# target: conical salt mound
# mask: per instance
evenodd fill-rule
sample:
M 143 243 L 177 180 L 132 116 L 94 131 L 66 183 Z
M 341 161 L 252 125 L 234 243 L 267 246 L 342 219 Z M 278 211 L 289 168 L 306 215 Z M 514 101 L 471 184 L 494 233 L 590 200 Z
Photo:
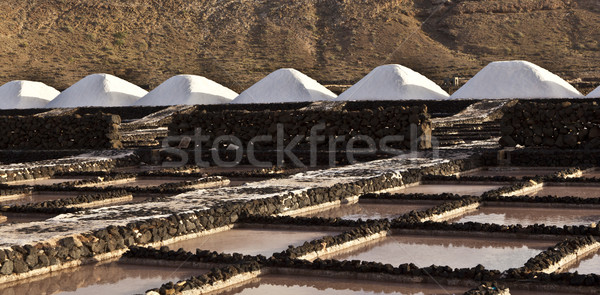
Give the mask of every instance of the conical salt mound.
M 190 75 L 179 75 L 170 78 L 136 102 L 132 105 L 143 106 L 185 105 L 223 104 L 231 102 L 238 94 L 230 89 L 202 76 Z
M 336 95 L 313 79 L 294 69 L 280 69 L 273 72 L 240 94 L 232 103 L 274 103 L 293 102 L 316 101 L 330 100 L 334 99 Z
M 589 98 L 600 98 L 600 86 L 598 87 L 587 95 L 586 97 Z
M 451 96 L 451 98 L 496 99 L 511 98 L 579 98 L 583 95 L 571 85 L 556 75 L 547 70 L 527 61 L 501 61 L 490 63 Z
M 48 108 L 64 108 L 94 106 L 102 106 L 106 107 L 113 106 L 129 106 L 148 93 L 147 91 L 131 83 L 117 77 L 107 74 L 92 74 L 79 81 L 64 91 L 47 105 Z
M 16 109 L 39 108 L 45 107 L 49 102 L 60 94 L 60 92 L 52 87 L 40 82 L 26 81 L 18 80 L 20 81 L 12 81 L 0 86 L 0 109 Z
M 390 64 L 377 67 L 355 84 L 340 95 L 337 100 L 349 101 L 356 100 L 402 100 L 425 99 L 445 99 L 449 97 L 448 93 L 428 78 L 409 68 L 395 64 Z

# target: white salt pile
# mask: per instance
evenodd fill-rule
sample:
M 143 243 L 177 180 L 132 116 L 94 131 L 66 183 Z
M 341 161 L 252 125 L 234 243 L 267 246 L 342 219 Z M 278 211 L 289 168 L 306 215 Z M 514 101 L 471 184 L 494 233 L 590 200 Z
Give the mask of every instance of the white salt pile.
M 424 99 L 445 99 L 449 97 L 448 93 L 435 83 L 419 73 L 409 68 L 395 64 L 378 66 L 354 85 L 341 94 L 337 99 L 346 101 L 357 100 L 401 100 Z
M 587 95 L 586 97 L 589 98 L 600 98 L 600 86 L 598 87 Z
M 451 98 L 495 99 L 510 98 L 579 98 L 583 95 L 571 85 L 556 75 L 547 70 L 527 61 L 500 61 L 490 63 L 479 72 L 462 87 L 453 94 Z
M 40 82 L 17 80 L 19 81 L 12 81 L 0 86 L 0 109 L 16 109 L 39 108 L 45 107 L 48 102 L 58 96 L 60 92 L 52 87 Z
M 271 103 L 294 102 L 331 100 L 337 96 L 318 82 L 302 73 L 294 69 L 287 68 L 276 70 L 240 94 L 232 103 Z
M 222 104 L 230 102 L 239 95 L 230 89 L 202 76 L 190 75 L 177 75 L 167 80 L 132 105 L 145 106 L 184 105 L 191 105 Z
M 47 105 L 48 108 L 63 108 L 93 106 L 129 106 L 148 93 L 147 91 L 131 83 L 117 77 L 107 74 L 92 74 L 79 81 L 64 91 Z

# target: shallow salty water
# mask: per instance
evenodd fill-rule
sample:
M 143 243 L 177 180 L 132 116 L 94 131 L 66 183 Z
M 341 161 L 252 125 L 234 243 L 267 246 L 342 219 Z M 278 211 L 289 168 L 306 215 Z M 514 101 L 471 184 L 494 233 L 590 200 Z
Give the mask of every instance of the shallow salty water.
M 544 176 L 553 174 L 561 170 L 561 168 L 549 167 L 489 167 L 480 169 L 462 172 L 460 175 L 463 176 L 498 176 L 519 177 L 523 177 Z
M 196 178 L 183 177 L 179 178 L 175 177 L 171 178 L 161 178 L 157 177 L 155 178 L 139 178 L 132 180 L 124 182 L 113 182 L 101 183 L 96 186 L 100 187 L 104 186 L 125 187 L 141 187 L 139 188 L 153 187 L 168 183 L 176 183 L 193 180 Z
M 283 251 L 287 249 L 289 245 L 297 246 L 302 245 L 305 241 L 309 241 L 326 236 L 339 234 L 339 232 L 323 231 L 285 230 L 257 229 L 238 228 L 197 238 L 179 242 L 168 245 L 169 249 L 176 250 L 182 248 L 185 250 L 195 252 L 196 249 L 207 250 L 228 253 L 240 253 L 248 255 L 256 255 L 261 254 L 269 257 L 274 253 Z
M 472 195 L 479 196 L 483 194 L 484 192 L 496 189 L 501 187 L 501 185 L 467 185 L 445 184 L 423 184 L 419 185 L 400 189 L 392 191 L 389 193 L 412 194 L 416 193 L 429 194 L 436 194 L 447 193 L 463 195 Z
M 596 198 L 600 197 L 600 186 L 560 186 L 548 185 L 550 186 L 545 186 L 538 190 L 532 192 L 527 195 L 534 196 L 542 196 L 555 195 L 559 197 L 571 196 L 585 198 Z
M 371 219 L 381 219 L 386 218 L 391 219 L 396 218 L 413 210 L 423 210 L 436 206 L 435 202 L 427 203 L 402 203 L 398 202 L 398 204 L 392 203 L 358 203 L 342 205 L 327 210 L 300 215 L 306 217 L 340 218 L 351 220 L 358 220 L 359 218 L 364 220 Z
M 497 239 L 489 239 L 441 236 L 437 237 L 429 236 L 393 235 L 349 252 L 331 255 L 324 258 L 333 258 L 341 260 L 357 260 L 381 262 L 396 265 L 404 263 L 413 263 L 421 268 L 432 265 L 445 265 L 455 268 L 470 268 L 481 264 L 488 269 L 506 270 L 510 268 L 523 266 L 526 261 L 548 247 L 554 245 L 554 241 L 540 241 Z
M 506 225 L 520 224 L 525 226 L 535 224 L 555 225 L 561 227 L 564 225 L 588 225 L 592 223 L 598 223 L 600 220 L 600 209 L 580 209 L 558 208 L 526 207 L 500 206 L 482 206 L 477 210 L 460 217 L 450 220 L 450 222 L 463 223 L 468 222 L 491 223 Z
M 0 285 L 0 294 L 5 295 L 37 294 L 44 295 L 48 294 L 73 295 L 77 294 L 98 295 L 143 294 L 146 290 L 159 287 L 169 281 L 176 281 L 200 275 L 209 271 L 202 269 L 176 268 L 123 264 L 115 262 L 100 264 L 88 265 L 56 272 L 46 276 L 42 279 L 31 281 L 26 280 L 12 286 Z
M 411 284 L 389 283 L 382 282 L 350 279 L 338 279 L 322 277 L 302 276 L 269 275 L 261 277 L 239 287 L 223 292 L 217 293 L 224 295 L 232 295 L 236 294 L 243 295 L 283 294 L 306 295 L 318 294 L 329 295 L 364 295 L 387 294 L 393 295 L 410 294 L 419 294 L 423 295 L 436 294 L 462 294 L 470 288 L 464 287 L 460 287 L 440 286 L 432 284 Z
M 93 176 L 75 176 L 73 177 L 61 177 L 45 179 L 38 179 L 26 180 L 14 182 L 7 183 L 7 184 L 12 185 L 51 185 L 60 183 L 76 181 L 88 179 L 93 178 Z
M 581 274 L 596 274 L 600 275 L 600 251 L 597 252 L 597 253 L 590 257 L 589 258 L 580 260 L 578 263 L 567 270 L 569 272 L 574 272 L 576 271 Z
M 25 195 L 21 197 L 15 199 L 0 201 L 0 205 L 22 205 L 30 203 L 34 203 L 62 199 L 74 197 L 85 193 L 69 192 L 36 192 L 29 195 Z

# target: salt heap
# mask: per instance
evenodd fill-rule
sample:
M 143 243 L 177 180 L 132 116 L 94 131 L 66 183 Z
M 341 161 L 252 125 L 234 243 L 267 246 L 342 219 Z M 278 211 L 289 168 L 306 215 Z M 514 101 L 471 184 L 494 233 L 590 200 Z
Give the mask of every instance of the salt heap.
M 589 98 L 600 98 L 600 86 L 598 87 L 587 95 L 586 97 Z
M 423 99 L 445 99 L 449 97 L 448 93 L 435 83 L 419 73 L 409 68 L 396 64 L 390 64 L 377 67 L 355 84 L 340 95 L 337 99 L 346 101 L 355 100 L 400 100 Z
M 177 75 L 167 80 L 132 105 L 147 106 L 180 105 L 190 105 L 221 104 L 230 102 L 239 95 L 230 89 L 202 76 L 190 75 Z
M 315 101 L 330 100 L 334 99 L 336 95 L 313 79 L 294 69 L 287 68 L 276 70 L 243 92 L 236 98 L 231 103 L 273 103 L 292 102 Z
M 65 108 L 74 107 L 97 106 L 129 106 L 148 93 L 147 91 L 133 84 L 114 76 L 107 74 L 92 74 L 79 81 L 64 91 L 47 105 L 48 108 Z
M 579 98 L 583 95 L 571 85 L 556 75 L 547 70 L 527 61 L 500 61 L 490 63 L 479 72 L 462 87 L 453 94 L 451 98 L 497 99 L 508 98 Z
M 19 81 L 12 81 L 0 86 L 0 109 L 16 109 L 39 108 L 43 108 L 50 101 L 59 95 L 59 91 L 43 83 L 39 82 L 18 80 Z

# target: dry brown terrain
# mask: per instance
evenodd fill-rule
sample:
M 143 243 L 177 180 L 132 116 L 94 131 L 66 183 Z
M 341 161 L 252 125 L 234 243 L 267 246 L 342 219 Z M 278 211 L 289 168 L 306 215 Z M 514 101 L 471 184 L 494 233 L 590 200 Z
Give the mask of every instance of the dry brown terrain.
M 443 4 L 441 0 L 253 0 L 2 0 L 0 4 L 0 84 L 15 79 L 27 79 L 43 81 L 62 90 L 91 72 L 105 72 L 117 75 L 148 89 L 154 87 L 173 75 L 183 73 L 204 75 L 240 92 L 276 68 L 295 67 L 325 84 L 347 84 L 355 82 L 374 67 L 386 63 L 399 63 L 412 68 L 439 82 L 450 76 L 471 76 L 491 60 L 527 59 L 568 79 L 600 79 L 600 0 L 456 0 Z

